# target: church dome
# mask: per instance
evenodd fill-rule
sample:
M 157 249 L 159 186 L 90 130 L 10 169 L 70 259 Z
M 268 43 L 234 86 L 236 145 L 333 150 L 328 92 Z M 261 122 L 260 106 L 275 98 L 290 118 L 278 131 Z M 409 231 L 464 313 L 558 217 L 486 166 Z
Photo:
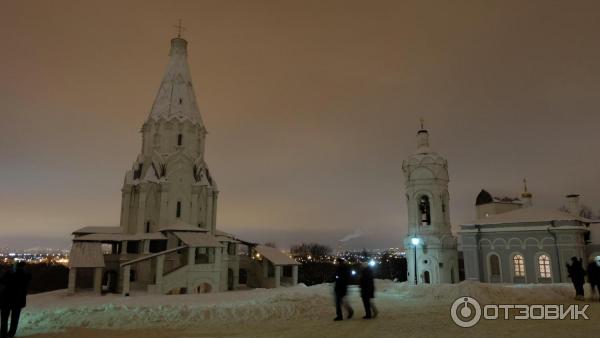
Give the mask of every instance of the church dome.
M 483 189 L 482 189 L 478 196 L 477 196 L 475 205 L 477 206 L 486 204 L 491 203 L 494 201 L 494 200 L 491 194 L 487 191 Z

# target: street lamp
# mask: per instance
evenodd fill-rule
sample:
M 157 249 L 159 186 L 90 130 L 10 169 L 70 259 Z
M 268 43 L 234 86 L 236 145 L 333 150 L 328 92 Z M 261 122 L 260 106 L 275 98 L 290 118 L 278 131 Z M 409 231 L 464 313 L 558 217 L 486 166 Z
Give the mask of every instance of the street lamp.
M 416 286 L 418 284 L 417 273 L 417 246 L 419 245 L 420 241 L 421 240 L 417 237 L 414 237 L 410 239 L 414 249 L 414 257 L 413 255 L 414 263 L 414 280 Z

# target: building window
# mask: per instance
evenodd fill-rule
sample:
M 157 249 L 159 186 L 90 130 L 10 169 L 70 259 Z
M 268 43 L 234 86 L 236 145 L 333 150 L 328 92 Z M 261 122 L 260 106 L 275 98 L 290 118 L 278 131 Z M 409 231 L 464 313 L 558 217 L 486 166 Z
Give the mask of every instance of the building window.
M 215 248 L 196 248 L 195 253 L 195 264 L 213 264 L 215 261 Z
M 145 229 L 146 233 L 149 233 L 150 231 L 150 223 L 148 220 L 146 223 L 146 227 Z
M 176 207 L 176 217 L 179 218 L 181 217 L 181 201 L 178 201 Z
M 167 241 L 165 240 L 150 240 L 149 251 L 151 253 L 156 253 L 167 250 Z
M 180 146 L 182 145 L 182 140 L 183 136 L 182 134 L 178 134 L 177 139 L 177 145 Z
M 233 256 L 236 255 L 236 244 L 234 243 L 228 243 L 228 255 L 229 255 Z
M 518 254 L 513 256 L 513 262 L 514 276 L 517 277 L 525 277 L 525 271 L 524 258 L 522 255 Z
M 493 254 L 489 257 L 490 271 L 490 276 L 491 282 L 500 282 L 501 277 L 501 273 L 500 258 L 497 254 Z
M 543 254 L 538 257 L 538 261 L 539 271 L 540 278 L 552 278 L 551 268 L 551 264 L 550 259 L 548 255 Z
M 138 241 L 128 241 L 127 243 L 126 252 L 129 253 L 135 254 L 139 253 L 140 242 Z
M 419 202 L 419 224 L 422 225 L 430 225 L 431 223 L 431 211 L 430 204 L 428 196 L 425 196 L 425 195 L 420 197 Z
M 179 104 L 182 104 L 182 98 L 179 98 Z

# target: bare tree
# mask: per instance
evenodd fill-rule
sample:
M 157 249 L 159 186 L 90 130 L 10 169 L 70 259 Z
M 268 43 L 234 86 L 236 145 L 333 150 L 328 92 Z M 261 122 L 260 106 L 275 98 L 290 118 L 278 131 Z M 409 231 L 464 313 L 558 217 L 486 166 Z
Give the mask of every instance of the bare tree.
M 293 245 L 290 250 L 292 254 L 297 257 L 306 257 L 311 256 L 311 258 L 315 260 L 319 260 L 323 259 L 331 253 L 331 248 L 325 245 L 320 244 L 316 243 L 302 243 L 298 245 Z

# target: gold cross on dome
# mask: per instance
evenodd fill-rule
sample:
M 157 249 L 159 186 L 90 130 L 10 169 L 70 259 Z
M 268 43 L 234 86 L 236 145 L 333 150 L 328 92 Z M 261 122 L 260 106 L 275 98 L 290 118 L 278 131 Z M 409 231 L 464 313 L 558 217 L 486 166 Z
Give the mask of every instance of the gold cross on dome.
M 180 19 L 179 18 L 178 25 L 172 26 L 177 29 L 177 37 L 180 38 L 183 32 L 186 28 L 183 26 L 182 25 L 182 20 Z

